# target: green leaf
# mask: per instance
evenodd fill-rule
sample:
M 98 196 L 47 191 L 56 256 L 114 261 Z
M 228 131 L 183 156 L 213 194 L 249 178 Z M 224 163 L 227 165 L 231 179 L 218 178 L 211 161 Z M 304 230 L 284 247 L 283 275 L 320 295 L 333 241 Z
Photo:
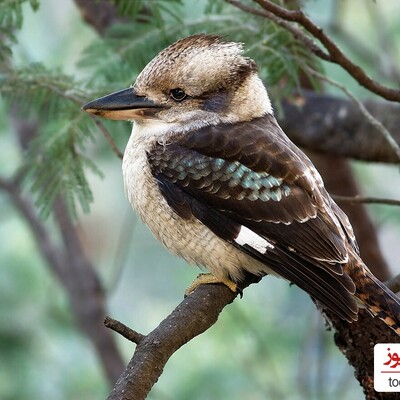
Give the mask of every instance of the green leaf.
M 25 118 L 29 117 L 39 121 L 39 128 L 37 136 L 30 142 L 21 169 L 26 172 L 25 177 L 25 183 L 34 196 L 35 202 L 42 216 L 47 217 L 52 210 L 54 202 L 58 196 L 64 197 L 73 216 L 77 214 L 77 203 L 84 212 L 89 211 L 89 205 L 93 200 L 85 172 L 87 168 L 101 176 L 100 170 L 87 157 L 87 143 L 92 139 L 95 128 L 93 120 L 80 109 L 87 97 L 73 77 L 48 69 L 39 64 L 34 64 L 19 70 L 14 70 L 0 78 L 0 92 L 10 106 L 17 109 L 17 114 Z
M 14 35 L 14 31 L 21 29 L 23 22 L 23 7 L 24 3 L 29 3 L 32 9 L 35 11 L 39 8 L 39 0 L 1 0 L 0 5 L 0 34 L 1 38 L 0 53 L 0 61 L 4 61 L 9 58 L 12 52 L 10 44 L 17 42 Z

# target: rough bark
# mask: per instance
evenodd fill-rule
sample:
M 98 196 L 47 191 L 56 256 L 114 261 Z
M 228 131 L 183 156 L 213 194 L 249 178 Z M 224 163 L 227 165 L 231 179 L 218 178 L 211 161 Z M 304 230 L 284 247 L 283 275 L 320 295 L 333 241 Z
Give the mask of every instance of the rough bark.
M 355 103 L 350 100 L 329 95 L 319 94 L 309 91 L 305 91 L 291 101 L 284 101 L 283 106 L 284 115 L 278 117 L 280 123 L 286 134 L 299 146 L 315 152 L 359 160 L 389 163 L 399 163 L 396 154 L 381 134 L 365 118 Z M 391 133 L 396 142 L 400 144 L 400 104 L 391 103 L 377 100 L 368 100 L 362 103 Z
M 126 369 L 117 382 L 107 400 L 136 400 L 145 399 L 147 395 L 162 373 L 165 365 L 172 354 L 189 341 L 211 327 L 217 320 L 220 313 L 225 306 L 233 301 L 236 295 L 224 285 L 201 285 L 189 296 L 184 299 L 167 318 L 162 321 L 158 327 L 140 340 Z
M 399 393 L 379 393 L 374 390 L 374 362 L 373 358 L 374 350 L 374 345 L 378 343 L 400 343 L 400 338 L 392 331 L 388 329 L 383 322 L 376 318 L 372 318 L 366 311 L 361 310 L 359 314 L 359 319 L 356 323 L 349 324 L 339 319 L 332 315 L 327 315 L 335 331 L 334 339 L 337 346 L 346 357 L 350 365 L 354 367 L 355 376 L 363 388 L 366 400 L 392 400 L 399 399 Z

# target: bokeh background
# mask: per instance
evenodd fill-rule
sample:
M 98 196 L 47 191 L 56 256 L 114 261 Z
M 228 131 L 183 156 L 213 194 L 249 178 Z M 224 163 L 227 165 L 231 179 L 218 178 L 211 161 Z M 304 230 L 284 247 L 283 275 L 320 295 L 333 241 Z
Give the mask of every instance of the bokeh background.
M 149 396 L 151 400 L 210 399 L 362 399 L 362 392 L 344 358 L 333 344 L 332 336 L 308 296 L 295 287 L 275 278 L 268 278 L 246 290 L 244 296 L 225 309 L 216 325 L 181 349 L 171 358 L 161 378 Z M 63 287 L 50 271 L 40 254 L 31 231 L 4 190 L 0 190 L 0 398 L 5 400 L 68 399 L 87 400 L 105 398 L 110 389 L 92 344 L 77 328 Z M 109 315 L 143 333 L 151 331 L 181 301 L 184 290 L 199 272 L 167 252 L 153 237 L 132 212 L 124 195 L 120 161 L 111 150 L 102 135 L 93 129 L 94 134 L 85 150 L 103 173 L 102 178 L 88 170 L 87 176 L 94 198 L 88 214 L 78 208 L 76 222 L 85 252 L 94 265 L 106 292 Z M 74 0 L 41 0 L 36 12 L 27 1 L 22 4 L 23 28 L 14 32 L 16 38 L 10 63 L 17 69 L 37 61 L 49 69 L 56 69 L 86 84 L 89 94 L 91 82 L 97 84 L 93 66 L 83 67 L 100 36 L 83 20 Z M 399 66 L 400 4 L 397 0 L 368 1 L 311 0 L 305 3 L 305 9 L 316 22 L 328 30 L 350 55 L 372 74 L 379 68 Z M 382 248 L 393 274 L 400 273 L 400 216 L 398 208 L 386 206 L 368 206 L 377 229 Z M 400 198 L 399 169 L 391 166 L 354 162 L 353 167 L 365 195 Z M 0 98 L 0 176 L 10 177 L 25 158 L 18 145 L 8 105 Z M 213 19 L 220 18 L 217 13 L 206 14 L 211 2 L 204 0 L 183 0 L 179 2 L 160 1 L 189 25 L 201 20 L 206 24 L 199 31 L 212 32 Z M 126 87 L 129 74 L 133 82 L 139 70 L 123 71 L 117 76 L 118 67 L 108 54 L 104 54 L 104 70 L 115 71 L 115 85 L 109 80 L 105 86 L 113 91 Z M 346 86 L 361 99 L 371 96 L 336 66 L 324 65 L 326 73 Z M 124 148 L 130 132 L 130 123 L 114 122 L 108 127 L 120 149 Z M 118 346 L 127 363 L 135 346 L 117 336 Z M 143 65 L 155 55 L 153 46 L 144 44 L 137 56 Z M 360 53 L 364 50 L 376 55 L 376 59 L 365 60 Z M 268 82 L 268 65 L 261 65 L 263 76 Z M 0 0 L 0 14 L 8 2 Z M 52 225 L 51 215 L 43 223 Z M 333 30 L 333 22 L 342 30 Z M 177 26 L 176 38 L 181 36 Z M 328 89 L 342 96 L 336 89 Z M 229 36 L 236 40 L 234 31 Z

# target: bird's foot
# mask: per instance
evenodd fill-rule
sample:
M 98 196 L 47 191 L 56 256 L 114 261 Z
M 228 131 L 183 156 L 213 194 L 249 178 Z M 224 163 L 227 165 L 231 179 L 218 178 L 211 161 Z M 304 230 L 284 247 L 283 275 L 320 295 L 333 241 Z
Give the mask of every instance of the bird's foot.
M 214 274 L 208 273 L 202 273 L 197 276 L 197 277 L 185 291 L 185 297 L 192 293 L 199 286 L 203 284 L 216 284 L 221 283 L 228 287 L 232 292 L 236 293 L 238 290 L 237 284 L 227 278 L 218 278 L 213 275 Z

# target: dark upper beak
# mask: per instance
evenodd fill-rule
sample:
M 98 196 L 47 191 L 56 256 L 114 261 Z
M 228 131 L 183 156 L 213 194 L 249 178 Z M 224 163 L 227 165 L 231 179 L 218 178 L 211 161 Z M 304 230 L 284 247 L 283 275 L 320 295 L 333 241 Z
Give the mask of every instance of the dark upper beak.
M 145 97 L 137 96 L 133 88 L 128 88 L 102 97 L 94 100 L 82 106 L 82 109 L 91 114 L 98 115 L 105 118 L 117 120 L 130 120 L 152 118 L 162 107 L 149 100 Z

